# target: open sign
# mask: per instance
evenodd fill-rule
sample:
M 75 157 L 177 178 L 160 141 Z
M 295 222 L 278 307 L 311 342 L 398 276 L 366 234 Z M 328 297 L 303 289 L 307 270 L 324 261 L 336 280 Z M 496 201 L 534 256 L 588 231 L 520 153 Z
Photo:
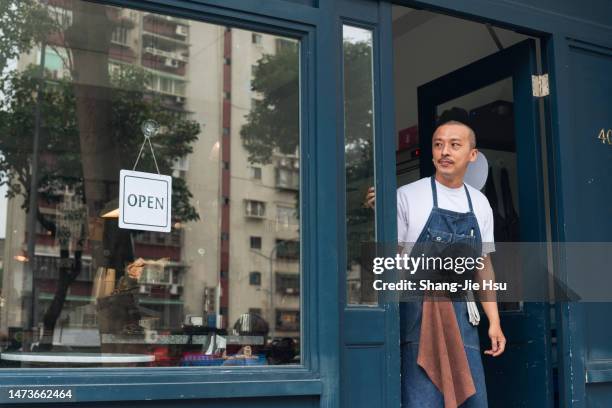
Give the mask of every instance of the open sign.
M 127 229 L 166 232 L 171 232 L 171 210 L 172 180 L 170 176 L 126 170 L 121 170 L 120 174 L 119 227 Z

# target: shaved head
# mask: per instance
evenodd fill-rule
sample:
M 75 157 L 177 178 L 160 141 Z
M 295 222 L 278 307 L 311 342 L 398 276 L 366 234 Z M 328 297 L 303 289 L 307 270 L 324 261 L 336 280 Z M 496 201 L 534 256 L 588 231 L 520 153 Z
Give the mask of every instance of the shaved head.
M 437 127 L 435 133 L 434 131 L 434 136 L 435 134 L 439 128 L 443 127 L 444 126 L 460 126 L 465 128 L 468 130 L 468 134 L 470 146 L 472 149 L 476 147 L 476 138 L 475 133 L 472 128 L 467 125 L 464 123 L 458 121 L 452 120 L 448 120 L 450 121 L 445 122 Z

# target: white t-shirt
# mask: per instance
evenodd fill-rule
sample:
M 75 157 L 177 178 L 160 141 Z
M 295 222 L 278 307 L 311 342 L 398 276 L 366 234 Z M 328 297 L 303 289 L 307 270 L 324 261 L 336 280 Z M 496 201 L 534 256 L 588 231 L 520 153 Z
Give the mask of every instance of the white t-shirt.
M 427 221 L 433 206 L 433 201 L 430 177 L 426 177 L 419 180 L 403 186 L 397 190 L 397 209 L 398 243 L 414 244 L 417 240 Z M 489 253 L 495 250 L 494 244 L 493 213 L 487 198 L 480 192 L 466 183 L 480 231 L 483 244 L 483 254 Z M 469 212 L 469 205 L 464 187 L 450 188 L 443 185 L 436 180 L 438 207 L 461 213 Z

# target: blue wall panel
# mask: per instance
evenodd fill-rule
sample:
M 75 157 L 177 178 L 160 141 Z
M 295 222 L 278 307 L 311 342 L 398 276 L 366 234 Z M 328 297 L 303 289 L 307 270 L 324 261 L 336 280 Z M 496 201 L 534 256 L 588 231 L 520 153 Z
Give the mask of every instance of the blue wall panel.
M 314 408 L 319 407 L 319 398 L 297 397 L 292 398 L 272 398 L 266 399 L 244 398 L 232 399 L 228 398 L 213 400 L 191 400 L 187 401 L 183 400 L 153 401 L 131 402 L 121 402 L 113 403 L 111 407 L 118 408 L 174 408 L 178 407 L 191 408 L 198 408 L 202 407 L 211 408 L 282 408 L 290 407 L 295 408 Z M 108 403 L 89 403 L 78 405 L 84 407 L 99 408 L 111 406 Z M 53 404 L 54 408 L 74 407 L 74 404 Z M 27 406 L 39 408 L 48 407 L 50 405 L 36 404 L 30 404 Z M 25 405 L 4 405 L 3 408 L 22 407 Z
M 549 137 L 552 183 L 551 190 L 554 206 L 553 240 L 573 242 L 612 242 L 612 212 L 608 204 L 612 199 L 612 180 L 609 176 L 612 159 L 612 146 L 604 144 L 597 137 L 600 130 L 612 128 L 612 76 L 612 49 L 600 45 L 611 44 L 604 34 L 597 43 L 572 40 L 561 34 L 555 34 L 550 51 L 553 56 L 551 92 L 554 97 L 551 101 L 553 134 Z M 562 406 L 583 407 L 598 406 L 605 401 L 612 401 L 612 366 L 609 359 L 612 351 L 610 326 L 602 323 L 612 312 L 612 303 L 567 303 L 558 306 L 558 344 L 560 383 Z M 556 257 L 555 272 L 561 279 L 579 279 L 582 269 L 580 259 L 568 255 Z
M 590 0 L 587 2 L 583 1 L 567 0 L 513 0 L 530 8 L 554 12 L 599 23 L 600 24 L 609 25 L 612 17 L 612 3 L 608 0 Z
M 380 346 L 364 347 L 348 347 L 345 351 L 345 362 L 344 364 L 346 379 L 343 385 L 348 388 L 343 402 L 343 406 L 349 408 L 359 408 L 384 407 L 383 399 L 382 388 L 375 386 L 370 386 L 370 384 L 375 384 L 384 378 L 384 369 L 385 357 L 383 352 L 384 348 Z

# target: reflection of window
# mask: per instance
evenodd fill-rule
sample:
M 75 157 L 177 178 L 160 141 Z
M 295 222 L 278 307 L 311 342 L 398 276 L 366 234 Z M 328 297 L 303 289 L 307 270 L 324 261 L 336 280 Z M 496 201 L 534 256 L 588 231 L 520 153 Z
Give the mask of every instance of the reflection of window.
M 245 215 L 249 217 L 261 218 L 265 216 L 265 203 L 260 201 L 252 200 L 245 200 Z
M 278 166 L 275 170 L 276 187 L 283 189 L 297 190 L 299 187 L 299 170 L 290 169 L 286 168 L 278 168 Z
M 128 29 L 127 27 L 122 26 L 118 26 L 113 30 L 112 34 L 111 41 L 122 45 L 127 45 Z
M 255 271 L 249 273 L 249 284 L 252 285 L 257 286 L 261 285 L 261 272 Z
M 295 211 L 294 207 L 285 206 L 277 205 L 276 220 L 277 223 L 286 226 L 294 222 L 295 215 Z
M 298 295 L 300 292 L 300 288 L 299 275 L 295 273 L 276 273 L 276 292 L 279 293 L 289 295 Z
M 276 310 L 276 329 L 286 331 L 295 331 L 299 330 L 300 326 L 299 311 L 293 310 Z
M 174 81 L 174 93 L 178 95 L 185 95 L 185 82 L 179 81 Z
M 96 326 L 97 322 L 96 317 L 96 315 L 92 313 L 85 313 L 84 315 L 83 313 L 83 318 L 82 320 L 83 326 L 91 327 Z
M 188 156 L 184 156 L 179 158 L 174 159 L 173 164 L 172 166 L 173 170 L 177 170 L 181 172 L 184 172 L 189 170 L 189 158 Z
M 143 231 L 136 234 L 134 238 L 136 243 L 149 245 L 149 244 L 170 246 L 177 247 L 181 245 L 181 239 L 182 233 L 180 229 L 175 229 L 173 228 L 170 233 L 156 232 L 151 232 Z
M 153 74 L 151 77 L 150 84 L 149 86 L 151 90 L 167 94 L 178 96 L 185 96 L 185 82 L 182 80 L 159 75 Z
M 172 82 L 170 79 L 161 77 L 163 78 L 160 78 L 160 91 L 164 92 L 169 93 L 172 91 Z
M 262 176 L 262 171 L 261 167 L 257 167 L 253 166 L 251 167 L 250 168 L 250 177 L 255 180 L 261 180 Z
M 181 231 L 177 229 L 172 229 L 170 235 L 170 241 L 171 245 L 176 246 L 180 246 L 181 244 Z
M 276 45 L 277 53 L 286 50 L 293 50 L 297 49 L 297 42 L 292 40 L 277 38 L 276 41 Z
M 276 240 L 277 250 L 277 258 L 290 259 L 292 260 L 299 259 L 300 253 L 299 241 L 281 240 Z
M 145 284 L 171 284 L 171 273 L 169 269 L 164 267 L 161 265 L 146 264 L 144 268 L 141 276 L 138 282 Z
M 42 256 L 36 255 L 34 259 L 34 270 L 36 270 L 36 279 L 47 279 L 51 280 L 58 279 L 60 272 L 60 268 L 63 266 L 70 266 L 74 265 L 73 258 L 67 260 L 54 256 Z M 82 260 L 81 270 L 75 281 L 85 281 L 93 279 L 93 269 L 91 266 L 91 261 L 87 260 Z
M 47 6 L 47 8 L 49 15 L 61 28 L 65 28 L 69 27 L 72 23 L 73 19 L 73 15 L 72 10 L 65 8 L 54 6 Z
M 262 35 L 257 33 L 252 33 L 252 43 L 257 45 L 261 45 L 262 43 Z
M 175 30 L 176 34 L 180 36 L 185 37 L 188 35 L 188 27 L 183 25 L 177 25 Z
M 51 75 L 54 79 L 59 79 L 70 76 L 70 71 L 65 67 L 65 62 L 67 59 L 67 54 L 65 48 L 56 47 L 52 49 L 48 47 L 45 52 L 45 68 L 50 71 Z M 40 60 L 40 54 L 36 57 Z
M 250 239 L 250 248 L 253 249 L 261 249 L 262 245 L 262 241 L 261 237 L 257 236 L 251 236 Z

